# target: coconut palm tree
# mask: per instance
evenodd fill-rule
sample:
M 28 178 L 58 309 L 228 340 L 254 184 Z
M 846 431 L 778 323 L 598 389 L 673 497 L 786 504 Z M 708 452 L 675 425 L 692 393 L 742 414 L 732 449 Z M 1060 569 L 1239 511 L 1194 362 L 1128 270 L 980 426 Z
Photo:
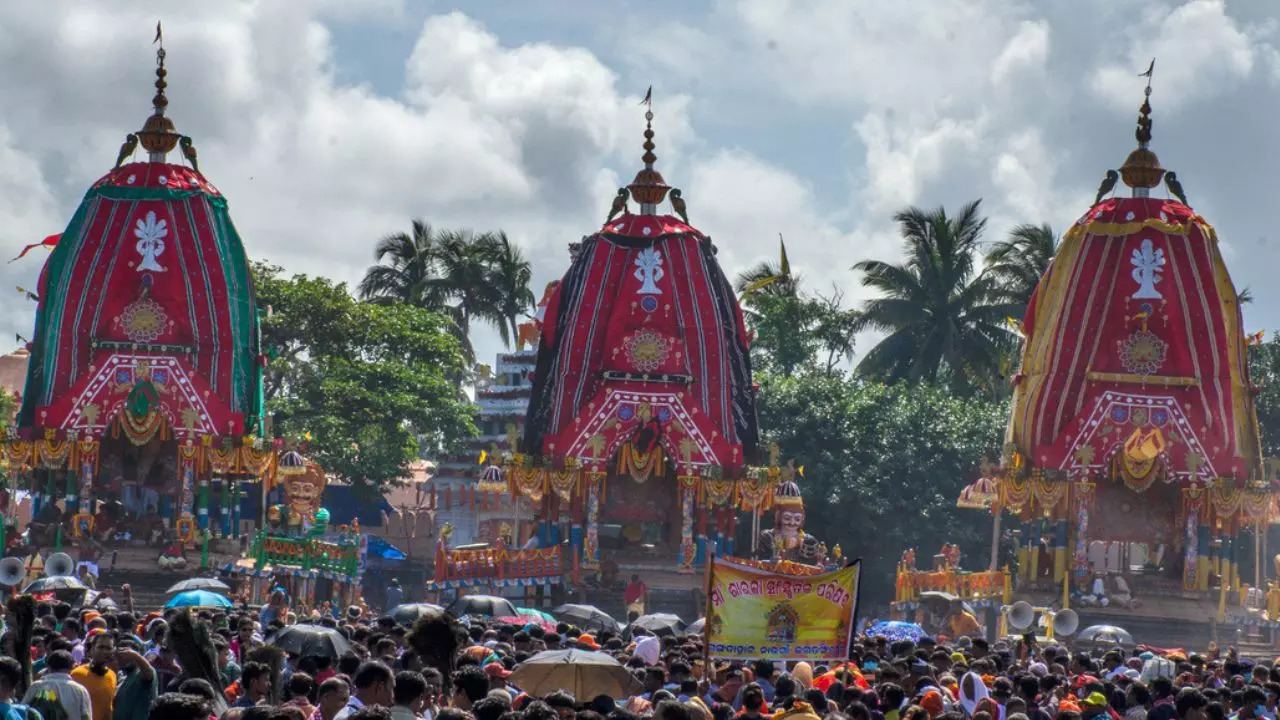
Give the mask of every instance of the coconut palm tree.
M 441 233 L 434 254 L 438 275 L 429 282 L 434 293 L 451 300 L 460 329 L 469 337 L 473 319 L 488 320 L 496 324 L 502 321 L 500 292 L 491 283 L 491 266 L 496 253 L 494 236 L 488 233 L 476 235 L 469 230 L 449 230 Z
M 390 234 L 378 241 L 374 250 L 375 264 L 368 268 L 357 289 L 361 299 L 377 302 L 403 302 L 420 306 L 431 306 L 443 304 L 443 297 L 426 297 L 433 290 L 430 281 L 438 277 L 434 256 L 439 240 L 438 235 L 428 223 L 422 220 L 413 220 L 411 231 Z
M 740 272 L 736 275 L 734 282 L 734 288 L 737 293 L 744 294 L 744 301 L 749 301 L 750 296 L 758 292 L 776 296 L 795 296 L 798 292 L 800 278 L 793 271 L 783 274 L 779 264 L 768 261 L 762 261 L 755 266 Z
M 986 256 L 987 273 L 993 277 L 1007 301 L 1025 306 L 1029 303 L 1033 292 L 1040 279 L 1047 270 L 1057 250 L 1058 244 L 1057 236 L 1048 224 L 1039 225 L 1023 224 L 1014 228 L 1005 239 L 994 244 Z
M 492 252 L 490 272 L 492 285 L 498 292 L 498 310 L 501 317 L 495 324 L 505 346 L 510 348 L 518 336 L 518 322 L 520 318 L 529 314 L 537 302 L 530 286 L 532 281 L 532 266 L 519 247 L 511 242 L 504 232 L 499 231 L 489 237 Z
M 380 303 L 403 302 L 437 312 L 449 322 L 449 331 L 457 339 L 468 362 L 474 362 L 475 355 L 470 333 L 472 318 L 488 319 L 505 330 L 507 326 L 500 303 L 501 293 L 492 276 L 501 257 L 499 238 L 506 239 L 502 233 L 476 235 L 467 230 L 436 230 L 424 221 L 415 220 L 409 233 L 395 233 L 382 238 L 375 247 L 375 264 L 368 268 L 358 287 L 360 298 Z M 513 282 L 519 285 L 518 250 L 513 248 L 517 254 L 507 259 L 514 264 L 509 270 L 514 276 Z
M 1017 313 L 1018 305 L 1008 302 L 995 276 L 978 270 L 979 243 L 987 222 L 979 213 L 980 200 L 965 205 L 951 218 L 942 207 L 929 212 L 912 206 L 894 215 L 905 243 L 906 261 L 898 264 L 875 260 L 861 261 L 853 267 L 863 273 L 862 284 L 878 292 L 880 297 L 867 301 L 854 325 L 855 330 L 877 330 L 887 336 L 867 353 L 857 367 L 861 374 L 887 381 L 933 382 L 943 373 L 958 390 L 995 389 L 1000 375 L 1001 360 L 1016 341 L 1006 326 L 1006 318 Z

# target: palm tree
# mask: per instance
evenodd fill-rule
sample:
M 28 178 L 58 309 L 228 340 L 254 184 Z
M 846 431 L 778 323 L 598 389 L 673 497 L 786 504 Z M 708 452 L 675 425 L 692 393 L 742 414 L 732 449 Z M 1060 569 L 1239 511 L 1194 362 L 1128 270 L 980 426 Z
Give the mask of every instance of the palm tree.
M 994 277 L 999 287 L 1009 302 L 1017 303 L 1025 307 L 1030 301 L 1032 294 L 1040 279 L 1046 272 L 1057 250 L 1058 244 L 1057 237 L 1048 224 L 1039 225 L 1023 224 L 1014 228 L 1005 240 L 997 242 L 986 255 L 986 272 Z
M 411 233 L 398 232 L 385 236 L 375 245 L 374 255 L 376 264 L 369 267 L 358 286 L 359 295 L 364 300 L 378 302 L 399 301 L 421 306 L 438 303 L 443 298 L 433 297 L 429 304 L 425 295 L 430 289 L 430 281 L 437 276 L 434 257 L 439 238 L 430 225 L 422 220 L 413 220 Z
M 436 293 L 451 300 L 456 320 L 464 334 L 469 338 L 472 321 L 478 318 L 497 322 L 502 317 L 498 290 L 490 284 L 491 261 L 495 254 L 493 236 L 487 233 L 477 236 L 469 230 L 454 230 L 441 233 L 434 255 L 438 276 L 429 282 Z
M 519 247 L 511 243 L 504 231 L 499 231 L 492 236 L 491 283 L 498 293 L 498 308 L 501 319 L 495 323 L 504 345 L 510 348 L 518 336 L 518 321 L 520 317 L 528 315 L 536 302 L 531 286 L 532 278 L 532 266 Z
M 799 277 L 793 273 L 783 274 L 779 264 L 768 261 L 763 261 L 753 267 L 738 273 L 734 281 L 734 290 L 741 295 L 745 293 L 744 300 L 749 298 L 753 293 L 760 292 L 775 296 L 794 296 L 798 294 Z M 753 287 L 757 289 L 746 292 Z M 759 285 L 766 280 L 767 284 Z
M 980 200 L 965 205 L 955 217 L 949 217 L 943 207 L 929 212 L 913 206 L 894 215 L 907 249 L 907 260 L 899 265 L 870 259 L 853 266 L 864 273 L 863 285 L 878 291 L 881 297 L 867 301 L 854 324 L 855 331 L 874 329 L 888 335 L 866 354 L 857 369 L 862 374 L 887 381 L 934 382 L 942 372 L 962 389 L 994 389 L 1000 374 L 1001 359 L 1014 343 L 1014 337 L 1006 328 L 1006 318 L 1017 312 L 1017 305 L 1007 301 L 995 276 L 977 271 L 978 246 L 987 221 L 979 215 Z

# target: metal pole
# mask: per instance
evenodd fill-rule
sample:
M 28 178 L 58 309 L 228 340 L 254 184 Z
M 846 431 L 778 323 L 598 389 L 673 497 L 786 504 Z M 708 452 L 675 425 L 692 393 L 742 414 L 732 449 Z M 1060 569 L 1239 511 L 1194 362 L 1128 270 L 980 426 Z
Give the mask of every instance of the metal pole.
M 1255 566 L 1254 581 L 1254 588 L 1262 588 L 1262 537 L 1264 524 L 1260 522 L 1255 524 L 1254 533 Z
M 993 520 L 989 570 L 994 571 L 998 568 L 998 557 L 999 541 L 1001 525 L 1001 510 L 997 503 L 992 505 Z

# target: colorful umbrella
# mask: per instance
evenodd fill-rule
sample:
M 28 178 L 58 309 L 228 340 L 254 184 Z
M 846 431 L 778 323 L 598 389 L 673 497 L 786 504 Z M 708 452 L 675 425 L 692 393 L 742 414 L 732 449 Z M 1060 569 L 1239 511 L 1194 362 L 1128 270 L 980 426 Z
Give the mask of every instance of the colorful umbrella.
M 233 603 L 225 596 L 205 590 L 192 590 L 177 594 L 166 603 L 165 607 L 227 608 L 233 607 Z
M 521 627 L 532 624 L 542 627 L 544 631 L 554 632 L 557 624 L 553 621 L 549 622 L 535 616 L 525 615 L 519 615 L 517 616 L 505 616 L 494 618 L 495 622 Z
M 532 608 L 517 607 L 517 616 L 527 616 L 539 619 L 539 620 L 550 623 L 554 626 L 557 622 L 556 618 L 546 612 Z
M 872 637 L 882 637 L 891 642 L 906 640 L 917 642 L 928 636 L 924 629 L 918 624 L 901 621 L 882 621 L 876 623 L 869 628 L 866 634 Z

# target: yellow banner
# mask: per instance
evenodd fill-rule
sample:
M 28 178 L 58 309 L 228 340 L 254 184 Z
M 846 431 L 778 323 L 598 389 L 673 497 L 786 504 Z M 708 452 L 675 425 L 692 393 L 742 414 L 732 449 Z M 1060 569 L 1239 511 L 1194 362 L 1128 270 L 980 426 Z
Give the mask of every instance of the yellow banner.
M 735 558 L 713 559 L 708 570 L 708 613 L 706 623 L 710 654 L 714 658 L 752 660 L 756 659 L 821 661 L 846 659 L 854 626 L 860 575 L 860 562 L 831 572 L 811 572 L 809 566 L 752 562 Z

